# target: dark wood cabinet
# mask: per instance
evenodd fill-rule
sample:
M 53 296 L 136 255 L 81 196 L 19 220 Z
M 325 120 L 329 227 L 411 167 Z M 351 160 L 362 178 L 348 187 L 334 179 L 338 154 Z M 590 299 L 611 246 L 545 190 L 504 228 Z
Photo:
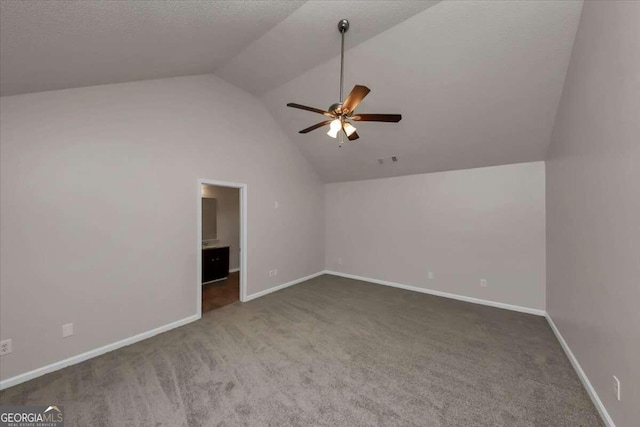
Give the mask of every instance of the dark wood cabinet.
M 217 248 L 202 249 L 202 283 L 205 283 L 226 278 L 229 272 L 229 247 L 221 247 Z

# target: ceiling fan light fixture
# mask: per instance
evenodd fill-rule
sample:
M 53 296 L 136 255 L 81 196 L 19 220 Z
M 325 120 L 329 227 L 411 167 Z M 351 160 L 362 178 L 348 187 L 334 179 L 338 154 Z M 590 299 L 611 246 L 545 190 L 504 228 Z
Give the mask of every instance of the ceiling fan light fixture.
M 342 127 L 342 123 L 340 119 L 334 119 L 330 124 L 330 128 L 326 135 L 328 135 L 333 138 L 336 138 L 338 134 Z
M 325 120 L 302 130 L 298 133 L 305 134 L 326 125 L 330 125 L 327 135 L 335 139 L 340 133 L 339 144 L 341 146 L 344 140 L 345 135 L 349 141 L 354 141 L 360 139 L 355 127 L 346 119 L 359 122 L 381 122 L 396 123 L 400 121 L 402 117 L 400 114 L 353 114 L 360 103 L 367 95 L 371 90 L 364 85 L 355 85 L 346 98 L 343 97 L 344 79 L 344 48 L 345 34 L 349 28 L 349 24 L 348 20 L 344 19 L 339 22 L 338 27 L 341 37 L 340 74 L 340 101 L 332 104 L 328 110 L 324 110 L 295 103 L 287 103 L 288 107 L 309 111 L 325 116 Z
M 354 126 L 347 122 L 345 122 L 344 125 L 344 130 L 346 134 L 348 137 L 352 135 L 356 130 L 356 129 Z

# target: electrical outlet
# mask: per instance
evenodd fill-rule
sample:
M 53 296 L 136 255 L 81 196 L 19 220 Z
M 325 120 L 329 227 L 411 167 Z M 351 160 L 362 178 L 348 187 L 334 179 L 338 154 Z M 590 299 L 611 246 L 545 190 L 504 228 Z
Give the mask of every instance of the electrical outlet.
M 12 352 L 12 341 L 11 339 L 7 339 L 0 342 L 0 356 L 2 356 L 8 354 Z
M 428 271 L 428 278 L 429 280 L 433 280 L 434 278 L 434 273 L 430 271 L 429 273 Z
M 621 399 L 621 391 L 620 382 L 616 376 L 615 375 L 613 376 L 614 382 L 614 392 L 618 401 L 622 400 Z
M 338 258 L 338 265 L 342 265 L 343 264 L 343 260 L 342 258 Z
M 485 279 L 481 279 L 480 282 L 480 286 L 483 287 L 487 287 L 487 280 Z
M 74 330 L 73 323 L 70 323 L 62 325 L 62 337 L 65 338 L 73 335 L 74 334 Z
M 269 277 L 273 277 L 273 270 L 269 270 L 268 275 L 269 273 Z

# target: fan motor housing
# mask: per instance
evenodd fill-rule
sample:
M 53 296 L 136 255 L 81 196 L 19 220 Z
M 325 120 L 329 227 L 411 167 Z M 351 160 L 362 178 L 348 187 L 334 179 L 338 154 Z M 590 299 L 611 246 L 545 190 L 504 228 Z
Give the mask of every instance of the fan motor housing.
M 339 102 L 333 104 L 329 107 L 328 111 L 336 114 L 338 115 L 342 114 L 341 113 L 342 106 L 343 104 Z

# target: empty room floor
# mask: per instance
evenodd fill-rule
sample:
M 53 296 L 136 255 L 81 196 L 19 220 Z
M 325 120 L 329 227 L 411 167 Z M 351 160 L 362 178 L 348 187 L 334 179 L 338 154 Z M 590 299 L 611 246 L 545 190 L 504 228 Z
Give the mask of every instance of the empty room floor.
M 233 303 L 239 301 L 240 283 L 240 272 L 233 272 L 228 275 L 227 279 L 216 282 L 206 284 L 202 286 L 202 313 L 204 313 Z
M 208 313 L 199 321 L 3 391 L 0 400 L 3 405 L 64 404 L 67 426 L 106 425 L 168 425 L 172 426 L 229 425 L 299 425 L 354 426 L 358 425 L 483 426 L 598 426 L 603 425 L 585 390 L 544 318 L 332 276 L 325 275 L 246 303 L 230 305 Z

